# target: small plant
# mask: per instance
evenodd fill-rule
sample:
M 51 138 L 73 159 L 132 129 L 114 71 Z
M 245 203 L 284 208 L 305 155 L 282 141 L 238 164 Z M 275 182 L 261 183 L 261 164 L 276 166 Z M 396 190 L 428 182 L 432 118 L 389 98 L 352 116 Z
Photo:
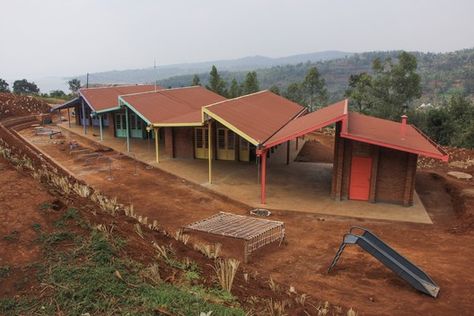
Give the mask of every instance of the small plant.
M 198 272 L 197 271 L 189 270 L 184 273 L 184 277 L 187 281 L 192 282 L 200 279 L 200 276 Z
M 46 203 L 42 203 L 39 205 L 39 209 L 43 211 L 48 210 L 53 208 L 53 205 L 51 203 L 45 202 Z
M 230 292 L 233 284 L 234 278 L 239 267 L 240 261 L 231 258 L 229 259 L 218 259 L 213 267 L 216 273 L 218 281 L 221 286 L 223 290 Z
M 34 231 L 36 232 L 40 232 L 41 230 L 41 225 L 38 223 L 33 223 L 35 224 L 31 224 L 33 225 L 31 226 Z
M 351 308 L 347 311 L 347 316 L 356 316 L 359 314 Z
M 170 252 L 165 245 L 161 246 L 157 244 L 154 242 L 152 242 L 152 245 L 157 249 L 159 256 L 160 257 L 167 261 L 170 259 Z
M 307 298 L 308 297 L 306 293 L 305 295 L 304 293 L 296 297 L 295 298 L 295 302 L 300 305 L 303 306 L 304 306 Z
M 324 316 L 328 314 L 330 310 L 330 305 L 328 301 L 327 300 L 324 304 L 317 307 L 318 312 L 318 316 Z
M 211 259 L 217 259 L 219 256 L 221 248 L 221 244 L 219 243 L 215 243 L 214 245 L 199 243 L 194 245 L 195 250 L 197 250 L 204 254 L 207 257 Z
M 134 226 L 135 231 L 139 236 L 140 238 L 144 239 L 144 237 L 142 229 L 140 224 L 138 223 L 137 222 Z
M 106 237 L 110 237 L 111 236 L 114 229 L 114 225 L 113 224 L 109 225 L 105 224 L 98 224 L 96 227 L 97 230 L 103 232 Z
M 158 285 L 162 282 L 161 275 L 160 277 L 159 267 L 157 263 L 154 263 L 149 266 L 140 272 L 140 274 L 143 278 L 152 282 L 153 284 Z
M 19 232 L 15 230 L 16 231 L 13 231 L 9 234 L 3 237 L 4 239 L 5 240 L 11 242 L 15 242 L 19 240 Z
M 8 277 L 10 273 L 11 269 L 9 266 L 0 266 L 0 279 Z
M 283 316 L 288 315 L 284 312 L 287 306 L 287 302 L 285 301 L 275 301 L 272 299 L 266 301 L 266 311 L 268 315 L 275 316 Z
M 278 284 L 274 282 L 273 278 L 270 275 L 270 278 L 268 282 L 268 284 L 270 288 L 273 292 L 278 292 L 280 289 Z
M 117 198 L 114 198 L 110 199 L 104 195 L 101 194 L 97 192 L 94 192 L 91 196 L 91 200 L 97 203 L 98 203 L 102 210 L 109 213 L 114 216 L 119 207 L 118 208 Z
M 80 196 L 84 198 L 87 198 L 90 194 L 90 188 L 86 185 L 81 184 L 76 182 L 73 186 L 73 189 L 75 193 L 76 193 Z
M 190 238 L 191 237 L 187 234 L 184 234 L 182 230 L 177 230 L 175 235 L 175 239 L 178 241 L 182 242 L 185 246 L 187 244 Z

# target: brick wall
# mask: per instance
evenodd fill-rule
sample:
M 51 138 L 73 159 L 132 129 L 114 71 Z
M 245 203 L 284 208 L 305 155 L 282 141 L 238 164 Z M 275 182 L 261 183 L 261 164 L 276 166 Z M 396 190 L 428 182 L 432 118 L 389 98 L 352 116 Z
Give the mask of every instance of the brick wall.
M 414 185 L 417 161 L 417 155 L 374 145 L 363 143 L 342 138 L 339 135 L 340 129 L 340 125 L 336 125 L 336 132 L 334 152 L 333 177 L 332 181 L 331 196 L 337 200 L 349 199 L 350 176 L 352 156 L 372 157 L 371 181 L 370 186 L 369 201 L 374 202 L 384 202 L 400 204 L 408 206 L 413 204 Z
M 174 158 L 174 151 L 173 132 L 173 128 L 171 127 L 164 127 L 164 146 L 166 155 L 172 158 Z
M 174 154 L 176 158 L 186 158 L 193 159 L 194 157 L 193 131 L 194 131 L 192 127 L 173 127 L 174 145 Z

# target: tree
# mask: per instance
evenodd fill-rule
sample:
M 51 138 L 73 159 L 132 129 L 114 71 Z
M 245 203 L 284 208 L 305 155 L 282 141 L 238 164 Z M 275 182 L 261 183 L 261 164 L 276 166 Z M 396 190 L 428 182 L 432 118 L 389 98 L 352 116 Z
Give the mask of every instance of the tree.
M 196 74 L 193 76 L 192 83 L 191 85 L 194 86 L 200 86 L 201 84 L 199 76 Z
M 40 91 L 36 84 L 33 82 L 29 82 L 25 79 L 21 79 L 23 80 L 16 80 L 13 84 L 13 92 L 17 94 L 38 94 Z
M 242 95 L 242 91 L 240 86 L 235 78 L 233 78 L 231 82 L 230 88 L 228 94 L 229 98 L 234 98 L 238 97 Z
M 0 78 L 0 92 L 10 92 L 9 85 L 6 81 Z
M 291 83 L 287 88 L 283 96 L 290 100 L 301 105 L 304 105 L 304 97 L 302 88 L 301 84 L 296 82 L 297 83 Z
M 278 86 L 274 85 L 273 85 L 269 88 L 269 92 L 270 91 L 278 95 L 280 95 L 281 94 L 280 89 Z
M 398 63 L 394 64 L 391 58 L 387 58 L 383 63 L 380 59 L 375 59 L 373 63 L 374 76 L 372 82 L 372 95 L 374 98 L 373 108 L 371 114 L 384 118 L 396 119 L 407 110 L 410 102 L 416 98 L 421 97 L 421 77 L 416 73 L 417 63 L 415 56 L 405 52 L 401 52 L 398 56 Z
M 317 68 L 312 66 L 308 71 L 304 80 L 302 86 L 304 97 L 305 104 L 309 111 L 313 111 L 320 107 L 325 106 L 328 100 L 328 92 L 325 86 L 325 80 L 321 76 Z
M 67 96 L 65 92 L 61 90 L 52 90 L 51 92 L 50 90 L 49 96 L 53 98 L 58 98 L 63 99 L 67 98 Z
M 244 95 L 254 93 L 259 91 L 259 83 L 257 77 L 257 73 L 254 71 L 247 73 L 246 78 L 243 84 L 242 88 L 242 92 Z
M 421 81 L 420 76 L 416 73 L 417 67 L 417 61 L 415 56 L 405 52 L 401 52 L 398 56 L 398 62 L 394 63 L 390 57 L 383 61 L 379 58 L 375 58 L 372 63 L 372 69 L 374 73 L 372 76 L 366 73 L 351 76 L 349 80 L 349 89 L 346 90 L 346 96 L 350 97 L 352 102 L 359 111 L 365 112 L 378 117 L 389 119 L 399 120 L 400 115 L 406 112 L 411 102 L 415 99 L 421 97 Z
M 206 85 L 206 88 L 222 96 L 226 96 L 227 94 L 226 86 L 226 82 L 222 79 L 215 66 L 214 64 L 211 69 L 210 74 L 209 85 Z
M 366 72 L 354 75 L 350 75 L 349 82 L 349 88 L 345 92 L 345 96 L 349 98 L 351 103 L 355 107 L 358 112 L 367 112 L 371 109 L 373 100 L 371 95 L 372 91 L 372 77 L 368 74 Z
M 78 91 L 81 87 L 81 83 L 79 79 L 75 78 L 68 81 L 69 89 L 73 94 L 77 94 Z

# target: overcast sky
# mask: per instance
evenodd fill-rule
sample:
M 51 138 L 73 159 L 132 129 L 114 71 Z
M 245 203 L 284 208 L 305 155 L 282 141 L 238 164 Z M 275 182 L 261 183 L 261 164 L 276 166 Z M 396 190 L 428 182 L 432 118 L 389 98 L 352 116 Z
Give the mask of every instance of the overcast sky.
M 272 0 L 191 0 L 187 1 L 173 0 L 0 0 L 1 15 L 0 20 L 0 78 L 37 78 L 43 76 L 65 76 L 100 71 L 152 67 L 155 56 L 159 64 L 164 64 L 236 58 L 252 55 L 262 55 L 274 57 L 328 50 L 338 50 L 354 52 L 401 49 L 442 52 L 474 47 L 473 0 L 328 0 L 324 1 Z

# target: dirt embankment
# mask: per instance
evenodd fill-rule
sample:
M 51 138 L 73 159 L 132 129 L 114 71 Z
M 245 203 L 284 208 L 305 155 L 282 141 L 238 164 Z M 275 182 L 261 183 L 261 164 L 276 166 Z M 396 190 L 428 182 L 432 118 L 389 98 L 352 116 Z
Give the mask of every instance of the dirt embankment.
M 32 96 L 28 96 L 18 95 L 10 93 L 0 93 L 0 120 L 11 117 L 19 116 L 23 116 L 35 114 L 48 113 L 51 108 L 47 103 Z
M 48 289 L 36 279 L 37 267 L 45 264 L 35 234 L 40 230 L 45 233 L 55 230 L 58 222 L 71 207 L 77 209 L 81 217 L 93 226 L 100 224 L 113 228 L 114 238 L 126 240 L 126 245 L 120 255 L 147 264 L 156 260 L 156 250 L 152 245 L 152 241 L 159 245 L 169 245 L 177 259 L 181 261 L 190 260 L 200 267 L 203 285 L 210 287 L 216 287 L 215 273 L 212 267 L 214 262 L 195 250 L 190 246 L 177 241 L 165 231 L 155 231 L 144 227 L 137 233 L 137 220 L 125 215 L 121 212 L 114 216 L 101 211 L 99 206 L 87 198 L 83 198 L 75 194 L 65 194 L 49 182 L 42 181 L 42 186 L 32 178 L 30 172 L 26 170 L 17 171 L 3 161 L 0 161 L 0 167 L 6 177 L 0 178 L 0 186 L 9 186 L 9 190 L 4 190 L 0 195 L 0 212 L 4 221 L 0 229 L 0 234 L 5 237 L 0 248 L 0 257 L 5 259 L 0 265 L 7 265 L 9 269 L 5 282 L 8 286 L 2 288 L 0 296 L 22 298 L 38 296 L 38 300 L 45 299 L 54 299 L 54 290 Z M 344 315 L 346 309 L 337 306 L 327 305 L 313 297 L 309 298 L 289 292 L 289 285 L 272 281 L 270 286 L 268 277 L 243 268 L 236 276 L 233 293 L 241 304 L 248 309 L 265 310 L 272 304 L 277 309 L 276 303 L 285 302 L 285 314 L 292 315 L 318 314 L 318 310 L 326 310 L 333 315 Z M 52 161 L 45 157 L 16 138 L 14 133 L 1 126 L 0 136 L 19 157 L 27 156 L 31 159 L 36 170 L 44 167 L 61 176 L 67 177 L 72 183 L 77 181 Z M 160 262 L 162 277 L 169 282 L 179 282 L 181 272 L 174 268 L 166 267 L 166 263 Z M 74 233 L 83 235 L 87 233 L 76 226 Z M 18 216 L 18 210 L 22 210 L 21 216 Z M 67 244 L 60 244 L 67 248 Z

